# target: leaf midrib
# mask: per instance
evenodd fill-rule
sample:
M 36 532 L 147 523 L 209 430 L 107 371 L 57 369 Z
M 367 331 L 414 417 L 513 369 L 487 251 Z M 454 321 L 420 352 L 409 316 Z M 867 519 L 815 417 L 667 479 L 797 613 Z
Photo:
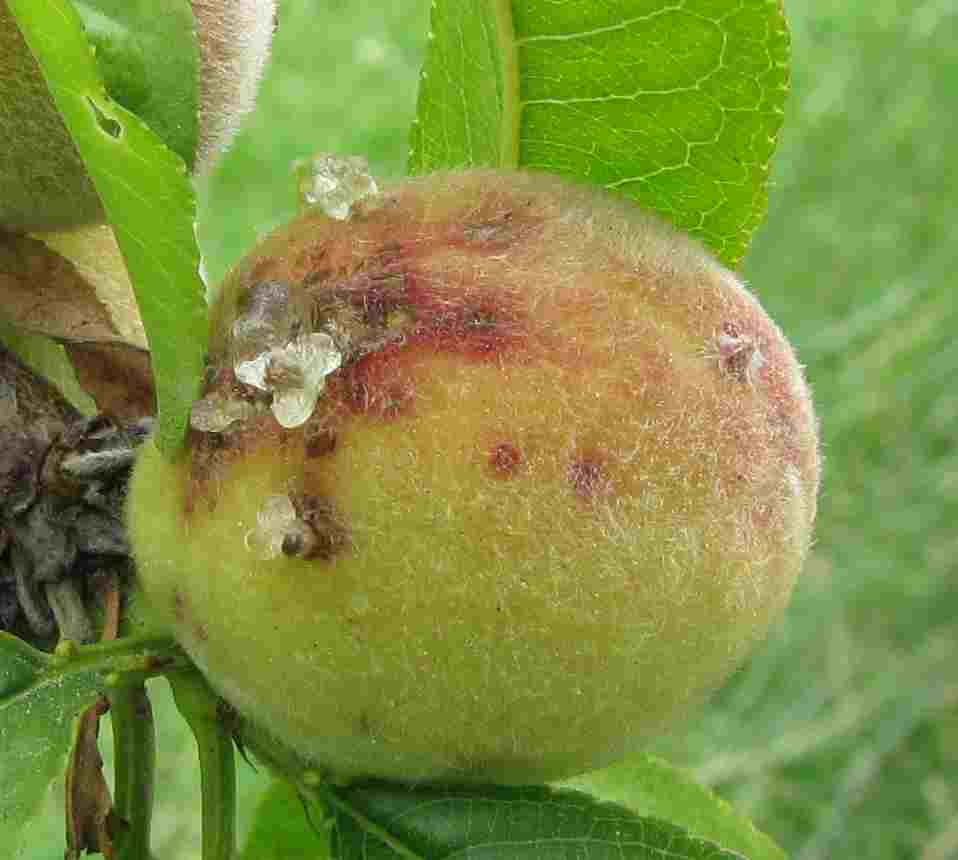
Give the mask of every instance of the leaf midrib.
M 500 77 L 503 89 L 500 124 L 499 167 L 515 169 L 519 167 L 521 110 L 518 44 L 515 34 L 512 6 L 512 0 L 490 0 L 499 48 L 498 55 L 500 59 Z

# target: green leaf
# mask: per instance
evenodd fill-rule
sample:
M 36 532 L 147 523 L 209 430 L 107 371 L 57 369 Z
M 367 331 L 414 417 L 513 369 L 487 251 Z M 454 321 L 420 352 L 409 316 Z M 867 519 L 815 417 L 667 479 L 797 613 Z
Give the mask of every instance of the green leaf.
M 93 671 L 64 674 L 53 667 L 56 659 L 37 651 L 11 635 L 0 632 L 0 859 L 14 858 L 24 824 L 35 814 L 51 781 L 63 770 L 71 741 L 74 717 L 98 698 L 97 674 Z
M 163 0 L 161 15 L 156 0 L 74 0 L 90 41 L 95 46 L 95 59 L 110 97 L 142 120 L 192 169 L 197 148 L 198 126 L 199 57 L 192 8 L 188 0 Z
M 636 756 L 616 766 L 577 777 L 563 784 L 568 787 L 585 791 L 604 801 L 621 804 L 637 814 L 664 819 L 682 826 L 692 833 L 755 860 L 786 860 L 786 855 L 772 840 L 726 802 L 695 781 L 691 774 L 655 756 Z
M 334 820 L 332 843 L 334 856 L 347 860 L 394 860 L 398 856 L 409 860 L 457 857 L 544 860 L 577 856 L 598 860 L 729 860 L 740 857 L 667 822 L 653 818 L 640 817 L 622 807 L 598 802 L 583 793 L 538 787 L 413 788 L 376 783 L 342 789 L 326 788 L 322 792 Z
M 766 210 L 768 167 L 782 121 L 787 88 L 788 34 L 779 0 L 714 0 L 559 3 L 549 0 L 436 0 L 433 5 L 430 40 L 411 140 L 410 170 L 420 172 L 473 165 L 516 167 L 548 171 L 598 184 L 624 195 L 698 237 L 729 265 L 738 263 Z
M 330 850 L 328 830 L 311 810 L 308 816 L 305 811 L 304 803 L 293 786 L 287 782 L 278 780 L 273 782 L 257 806 L 252 827 L 244 848 L 240 855 L 240 860 L 317 860 L 329 857 Z
M 79 151 L 113 227 L 131 278 L 150 346 L 158 400 L 158 447 L 172 456 L 182 444 L 191 403 L 195 398 L 203 367 L 207 329 L 204 290 L 198 273 L 199 255 L 194 234 L 195 202 L 191 183 L 183 161 L 168 149 L 141 120 L 112 101 L 106 94 L 76 11 L 68 0 L 7 0 L 25 39 L 40 66 L 52 96 Z

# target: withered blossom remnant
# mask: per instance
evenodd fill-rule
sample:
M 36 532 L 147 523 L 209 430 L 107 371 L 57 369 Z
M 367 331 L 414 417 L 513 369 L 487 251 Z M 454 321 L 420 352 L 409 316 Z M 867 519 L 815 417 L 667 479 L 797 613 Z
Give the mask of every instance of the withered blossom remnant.
M 125 426 L 105 415 L 83 416 L 57 390 L 0 344 L 0 629 L 14 633 L 39 646 L 54 646 L 58 638 L 89 642 L 97 636 L 88 610 L 94 599 L 90 581 L 95 573 L 109 571 L 130 576 L 129 549 L 122 521 L 123 501 L 136 447 L 144 440 L 152 425 L 150 417 Z

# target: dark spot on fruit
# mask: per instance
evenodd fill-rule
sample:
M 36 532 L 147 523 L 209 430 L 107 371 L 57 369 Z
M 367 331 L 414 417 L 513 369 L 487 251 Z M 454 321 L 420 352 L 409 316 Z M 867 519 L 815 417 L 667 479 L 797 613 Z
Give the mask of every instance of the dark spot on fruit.
M 210 433 L 189 427 L 190 449 L 194 451 L 202 449 L 206 451 L 212 451 L 221 450 L 229 447 L 230 441 L 228 433 Z
M 316 537 L 311 528 L 304 523 L 298 522 L 293 524 L 284 536 L 281 547 L 283 554 L 289 557 L 307 558 L 311 556 L 316 543 Z
M 349 533 L 337 516 L 331 503 L 321 496 L 302 494 L 292 496 L 292 500 L 298 515 L 301 528 L 291 530 L 284 539 L 282 548 L 284 553 L 302 558 L 328 561 L 350 547 Z M 289 550 L 296 549 L 296 553 L 287 551 L 287 541 L 289 541 Z
M 370 271 L 363 269 L 335 286 L 331 293 L 334 298 L 356 311 L 366 324 L 375 327 L 382 327 L 386 325 L 390 314 L 406 301 L 404 289 L 405 277 L 401 270 L 384 270 Z
M 584 455 L 573 461 L 568 468 L 568 478 L 575 493 L 584 499 L 593 499 L 599 496 L 608 495 L 612 489 L 611 482 L 605 474 L 601 460 L 596 455 Z
M 737 350 L 724 359 L 723 363 L 723 367 L 726 372 L 736 378 L 739 382 L 746 383 L 750 381 L 749 370 L 755 354 L 756 347 L 752 343 Z
M 318 306 L 339 304 L 356 312 L 367 325 L 378 327 L 386 325 L 390 313 L 406 301 L 405 288 L 406 271 L 401 256 L 401 246 L 392 242 L 383 247 L 378 254 L 373 254 L 354 270 L 331 273 L 320 281 L 310 277 L 311 293 Z
M 521 460 L 521 454 L 518 448 L 510 443 L 500 443 L 493 447 L 489 456 L 489 464 L 497 477 L 504 478 L 512 478 L 518 470 Z
M 717 341 L 719 364 L 722 371 L 743 384 L 753 384 L 758 371 L 765 363 L 765 358 L 759 350 L 754 338 L 742 332 L 741 328 L 733 322 L 727 322 L 722 325 Z
M 335 451 L 337 444 L 337 435 L 335 430 L 328 426 L 320 426 L 310 423 L 305 430 L 305 452 L 307 457 L 312 458 L 322 457 Z
M 376 327 L 387 327 L 392 314 L 401 307 L 401 292 L 403 279 L 401 275 L 385 276 L 374 280 L 367 291 L 363 295 L 359 306 L 363 315 L 363 319 L 368 325 Z
M 499 355 L 525 344 L 525 327 L 514 297 L 488 289 L 477 290 L 472 280 L 477 273 L 463 272 L 451 281 L 426 277 L 415 269 L 412 260 L 391 260 L 380 269 L 362 269 L 322 294 L 326 303 L 338 301 L 358 313 L 364 325 L 385 334 L 401 335 L 409 346 L 422 345 L 436 350 L 481 359 Z
M 721 333 L 732 338 L 740 338 L 742 335 L 742 330 L 739 324 L 734 321 L 724 321 L 721 326 Z
M 448 289 L 445 285 L 432 283 L 425 279 L 412 278 L 407 285 L 408 307 L 415 321 L 408 336 L 411 342 L 426 345 L 441 352 L 457 354 L 470 359 L 484 361 L 500 359 L 522 347 L 527 341 L 527 328 L 513 300 L 506 294 L 497 294 L 490 291 L 478 292 L 466 289 Z

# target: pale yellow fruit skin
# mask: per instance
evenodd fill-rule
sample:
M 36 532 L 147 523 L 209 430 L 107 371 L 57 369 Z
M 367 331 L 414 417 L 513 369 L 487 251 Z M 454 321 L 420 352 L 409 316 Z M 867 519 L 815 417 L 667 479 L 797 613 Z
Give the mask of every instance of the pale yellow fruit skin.
M 626 205 L 549 177 L 477 172 L 419 179 L 386 194 L 381 207 L 345 226 L 310 217 L 265 242 L 228 281 L 217 313 L 218 332 L 227 331 L 239 294 L 259 277 L 303 277 L 303 262 L 355 230 L 359 258 L 382 237 L 425 236 L 438 221 L 489 224 L 508 210 L 509 247 L 483 253 L 472 244 L 427 253 L 415 276 L 449 284 L 451 300 L 463 277 L 508 296 L 520 325 L 530 324 L 531 353 L 484 360 L 428 346 L 402 366 L 414 391 L 411 410 L 395 416 L 343 413 L 334 450 L 309 458 L 301 434 L 264 419 L 267 444 L 244 435 L 243 452 L 197 471 L 189 456 L 172 465 L 147 445 L 130 486 L 130 526 L 140 579 L 151 602 L 221 696 L 299 753 L 337 776 L 516 783 L 550 781 L 608 764 L 639 748 L 711 692 L 761 639 L 787 601 L 810 541 L 818 479 L 815 424 L 801 372 L 782 336 L 736 279 L 688 241 Z M 326 559 L 260 558 L 251 539 L 264 498 L 304 487 L 329 499 L 349 534 L 348 547 Z M 716 337 L 729 320 L 746 329 L 763 350 L 765 364 L 746 377 L 723 368 Z M 505 477 L 488 454 L 505 441 L 522 455 Z M 597 480 L 581 480 L 585 460 L 597 464 Z M 213 362 L 223 355 L 223 337 L 214 334 Z

